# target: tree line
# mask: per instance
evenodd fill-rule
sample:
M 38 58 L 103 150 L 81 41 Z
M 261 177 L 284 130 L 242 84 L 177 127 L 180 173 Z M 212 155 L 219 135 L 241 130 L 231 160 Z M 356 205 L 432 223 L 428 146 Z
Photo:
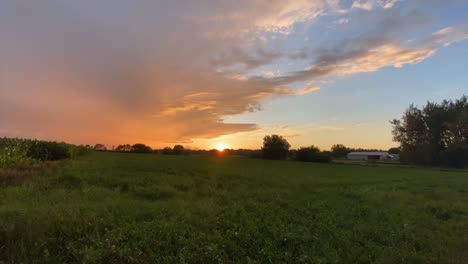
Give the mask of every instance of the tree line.
M 323 151 L 314 145 L 293 149 L 287 140 L 279 135 L 268 135 L 264 137 L 262 148 L 254 150 L 248 149 L 227 149 L 221 152 L 215 149 L 209 150 L 190 150 L 181 145 L 154 150 L 150 147 L 143 144 L 126 145 L 119 145 L 112 151 L 138 153 L 156 153 L 168 155 L 184 155 L 189 154 L 219 156 L 241 156 L 274 160 L 289 160 L 330 163 L 333 159 L 343 159 L 351 152 L 386 151 L 390 154 L 399 154 L 401 163 L 436 166 L 446 166 L 462 168 L 468 167 L 468 96 L 463 96 L 456 101 L 445 100 L 440 103 L 429 102 L 420 109 L 411 104 L 400 119 L 395 119 L 390 121 L 393 127 L 392 132 L 394 141 L 401 145 L 388 150 L 374 149 L 350 148 L 340 144 L 333 145 L 330 151 Z M 101 151 L 108 151 L 103 144 L 97 144 L 93 149 Z
M 93 150 L 100 151 L 107 151 L 129 153 L 136 153 L 147 154 L 152 153 L 166 155 L 206 155 L 219 157 L 226 156 L 239 156 L 259 159 L 280 160 L 291 160 L 307 162 L 315 162 L 326 163 L 330 162 L 334 159 L 346 158 L 347 154 L 354 151 L 384 151 L 376 149 L 367 149 L 349 148 L 341 144 L 332 145 L 331 151 L 323 151 L 319 148 L 313 145 L 296 149 L 291 149 L 291 145 L 283 136 L 274 134 L 265 136 L 263 140 L 263 145 L 261 149 L 227 149 L 220 151 L 216 149 L 206 150 L 195 150 L 186 148 L 180 144 L 173 147 L 166 147 L 162 149 L 152 149 L 151 147 L 141 143 L 132 145 L 128 144 L 123 144 L 109 150 L 104 144 L 96 144 Z M 399 152 L 399 148 L 394 148 L 394 151 Z
M 468 100 L 467 96 L 463 96 L 459 99 L 454 101 L 450 100 L 445 100 L 440 103 L 429 102 L 421 108 L 416 107 L 412 103 L 400 119 L 395 119 L 391 121 L 393 128 L 392 132 L 394 141 L 399 142 L 401 150 L 400 158 L 403 162 L 431 166 L 446 166 L 462 168 L 468 167 Z

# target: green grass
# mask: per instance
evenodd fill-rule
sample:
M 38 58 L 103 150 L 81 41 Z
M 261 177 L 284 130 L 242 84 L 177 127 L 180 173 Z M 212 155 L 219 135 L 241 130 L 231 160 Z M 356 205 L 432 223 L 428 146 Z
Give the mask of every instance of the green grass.
M 466 173 L 413 168 L 379 167 L 333 164 L 317 164 L 232 158 L 187 157 L 108 153 L 94 153 L 75 160 L 64 162 L 53 171 L 23 182 L 0 187 L 0 263 L 392 263 L 467 263 L 468 241 L 468 177 Z

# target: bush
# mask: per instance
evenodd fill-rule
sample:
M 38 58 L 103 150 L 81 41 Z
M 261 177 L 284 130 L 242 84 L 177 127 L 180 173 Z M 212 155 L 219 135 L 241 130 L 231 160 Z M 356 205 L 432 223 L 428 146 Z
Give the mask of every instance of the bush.
M 91 147 L 87 147 L 82 145 L 78 146 L 72 145 L 68 145 L 70 156 L 71 159 L 75 159 L 80 156 L 84 155 L 90 152 L 91 152 L 92 148 Z
M 448 166 L 458 168 L 464 168 L 468 167 L 468 146 L 455 146 L 457 147 L 453 147 L 449 148 L 442 153 L 442 159 L 444 163 Z
M 170 147 L 166 147 L 160 152 L 164 155 L 172 155 L 173 153 L 172 154 L 172 149 Z
M 136 144 L 131 147 L 131 152 L 136 153 L 151 153 L 153 152 L 152 148 L 143 144 Z
M 64 143 L 49 142 L 43 141 L 33 141 L 29 148 L 28 147 L 27 156 L 31 158 L 42 161 L 47 161 L 45 160 L 53 161 L 71 158 L 70 150 L 68 146 Z
M 97 144 L 94 146 L 94 150 L 99 151 L 107 151 L 107 147 L 103 144 Z
M 320 149 L 314 146 L 310 146 L 312 147 L 303 147 L 296 151 L 295 159 L 296 161 L 311 162 L 328 163 L 332 161 L 330 155 L 320 151 Z
M 177 155 L 183 155 L 185 152 L 185 148 L 181 145 L 175 145 L 172 150 L 172 154 Z
M 124 144 L 122 145 L 118 145 L 116 149 L 115 150 L 115 151 L 120 152 L 128 152 L 132 151 L 132 146 L 128 144 Z

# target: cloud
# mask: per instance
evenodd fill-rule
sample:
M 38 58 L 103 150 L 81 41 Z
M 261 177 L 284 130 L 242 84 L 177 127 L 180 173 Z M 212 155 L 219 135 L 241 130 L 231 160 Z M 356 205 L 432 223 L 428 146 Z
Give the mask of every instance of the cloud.
M 335 66 L 334 72 L 339 75 L 350 75 L 355 73 L 374 72 L 384 67 L 391 66 L 391 67 L 400 68 L 408 64 L 416 64 L 426 59 L 434 54 L 435 50 L 434 48 L 417 49 L 407 48 L 395 45 L 389 44 L 370 49 L 365 53 L 355 57 L 346 58 L 339 64 Z
M 466 23 L 457 28 L 449 27 L 443 28 L 432 34 L 432 36 L 425 41 L 429 44 L 440 43 L 444 45 L 445 46 L 449 46 L 450 44 L 468 39 L 468 23 Z
M 333 77 L 342 76 L 360 73 L 374 72 L 384 67 L 391 67 L 400 68 L 408 64 L 416 64 L 426 59 L 434 54 L 437 49 L 433 47 L 417 48 L 409 48 L 394 44 L 383 44 L 379 45 L 364 47 L 359 50 L 351 50 L 345 51 L 340 54 L 333 54 L 325 52 L 319 56 L 314 64 L 302 71 L 297 71 L 284 76 L 275 78 L 275 82 L 279 85 L 316 79 L 327 77 Z
M 355 0 L 352 5 L 352 8 L 361 9 L 363 9 L 369 11 L 377 7 L 383 8 L 386 9 L 391 8 L 400 0 Z
M 337 20 L 333 23 L 337 24 L 341 24 L 340 25 L 349 23 L 349 19 L 347 18 L 341 18 Z
M 251 70 L 264 65 L 272 63 L 276 60 L 286 56 L 278 52 L 266 51 L 260 48 L 259 48 L 254 52 L 249 53 L 245 51 L 238 48 L 234 48 L 228 52 L 222 54 L 217 58 L 216 58 L 211 61 L 211 65 L 216 68 L 224 70 L 228 70 L 237 67 L 235 66 L 241 67 L 241 71 L 246 71 Z
M 283 96 L 301 96 L 321 89 L 315 86 L 298 89 L 302 83 L 320 83 L 321 78 L 376 71 L 384 66 L 399 67 L 420 62 L 433 54 L 442 45 L 466 39 L 466 30 L 455 27 L 441 30 L 412 46 L 407 46 L 405 41 L 399 38 L 399 32 L 412 24 L 398 16 L 396 4 L 392 14 L 373 16 L 368 12 L 350 17 L 347 26 L 358 28 L 357 36 L 338 35 L 332 44 L 313 43 L 318 46 L 298 46 L 297 40 L 317 19 L 332 15 L 332 21 L 341 20 L 342 2 L 335 0 L 311 0 L 187 1 L 165 1 L 93 0 L 71 1 L 45 0 L 32 2 L 16 1 L 0 1 L 0 68 L 0 130 L 26 137 L 34 136 L 80 143 L 101 142 L 111 144 L 142 142 L 158 146 L 165 142 L 188 142 L 200 138 L 212 138 L 235 133 L 259 130 L 258 124 L 226 123 L 226 117 L 261 110 L 264 101 Z M 294 67 L 282 67 L 284 63 L 309 62 L 308 70 L 294 71 Z M 385 9 L 394 5 L 396 1 L 377 1 L 372 5 Z M 375 22 L 374 30 L 364 33 L 361 26 L 370 24 L 369 20 Z M 400 16 L 418 19 L 413 13 L 404 13 Z M 273 76 L 267 72 L 271 68 L 278 69 Z
M 295 90 L 293 94 L 299 96 L 307 94 L 313 92 L 320 90 L 320 87 L 307 87 L 300 90 L 296 91 Z

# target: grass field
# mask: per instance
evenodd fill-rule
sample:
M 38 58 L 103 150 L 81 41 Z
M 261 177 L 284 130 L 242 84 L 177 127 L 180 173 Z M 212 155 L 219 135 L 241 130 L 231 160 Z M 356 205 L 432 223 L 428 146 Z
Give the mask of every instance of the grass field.
M 93 153 L 75 160 L 62 162 L 43 175 L 3 185 L 0 189 L 0 263 L 392 263 L 468 263 L 468 194 L 468 176 L 466 172 L 450 172 L 425 169 L 363 166 L 335 164 L 319 164 L 257 160 L 240 158 L 188 157 L 108 153 Z

